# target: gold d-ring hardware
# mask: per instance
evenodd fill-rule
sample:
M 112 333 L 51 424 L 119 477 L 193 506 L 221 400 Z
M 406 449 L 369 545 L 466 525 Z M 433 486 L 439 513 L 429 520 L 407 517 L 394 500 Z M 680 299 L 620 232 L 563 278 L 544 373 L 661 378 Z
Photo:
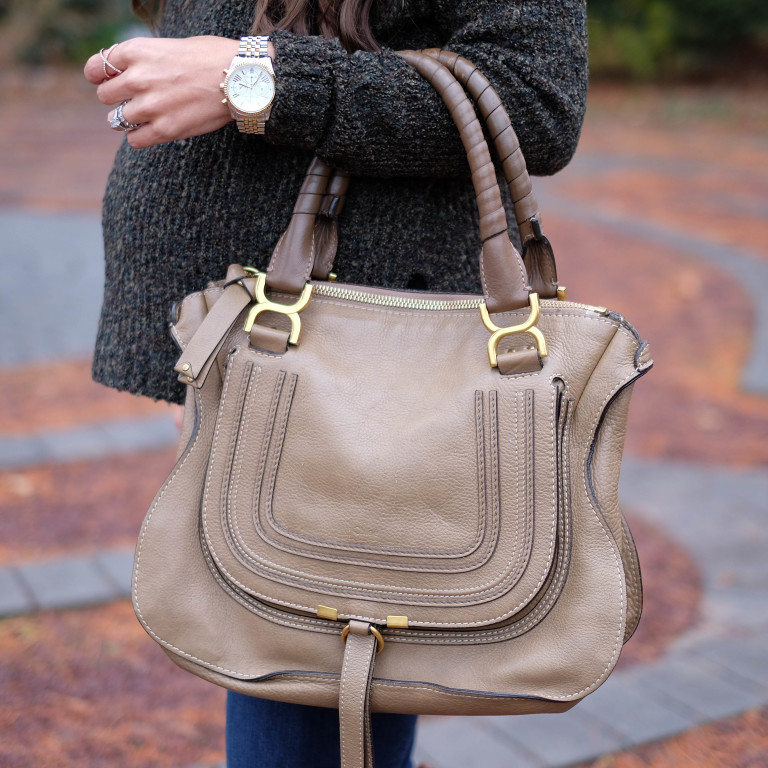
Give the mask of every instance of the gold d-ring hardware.
M 513 334 L 526 333 L 530 334 L 536 341 L 539 355 L 543 358 L 548 355 L 546 340 L 541 332 L 536 326 L 540 316 L 540 303 L 538 294 L 530 293 L 529 297 L 531 313 L 525 323 L 500 329 L 492 320 L 484 301 L 480 306 L 480 311 L 484 326 L 492 334 L 488 342 L 488 354 L 491 367 L 497 367 L 497 350 L 500 339 Z
M 258 316 L 264 312 L 270 311 L 286 315 L 291 319 L 291 331 L 289 337 L 289 344 L 298 345 L 301 332 L 301 323 L 299 315 L 309 304 L 314 286 L 307 282 L 298 300 L 292 304 L 282 304 L 271 301 L 266 296 L 266 273 L 249 268 L 245 270 L 257 278 L 254 290 L 255 304 L 250 308 L 244 324 L 244 331 L 249 334 Z
M 384 639 L 381 633 L 378 629 L 373 626 L 369 626 L 369 630 L 375 637 L 377 641 L 377 654 L 383 650 L 384 644 Z M 345 645 L 346 644 L 350 629 L 349 625 L 346 625 L 342 631 L 341 637 Z

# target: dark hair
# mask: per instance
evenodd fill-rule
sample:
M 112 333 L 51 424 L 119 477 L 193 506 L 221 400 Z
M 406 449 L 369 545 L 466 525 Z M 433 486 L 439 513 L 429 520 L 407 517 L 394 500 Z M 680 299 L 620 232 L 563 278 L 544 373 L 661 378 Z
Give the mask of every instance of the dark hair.
M 304 35 L 312 34 L 313 28 L 326 38 L 338 37 L 346 51 L 364 50 L 373 51 L 380 49 L 370 29 L 369 15 L 374 0 L 257 0 L 254 20 L 251 30 L 251 34 L 267 34 L 276 28 Z M 132 7 L 137 16 L 152 27 L 157 25 L 164 10 L 165 0 L 132 0 Z

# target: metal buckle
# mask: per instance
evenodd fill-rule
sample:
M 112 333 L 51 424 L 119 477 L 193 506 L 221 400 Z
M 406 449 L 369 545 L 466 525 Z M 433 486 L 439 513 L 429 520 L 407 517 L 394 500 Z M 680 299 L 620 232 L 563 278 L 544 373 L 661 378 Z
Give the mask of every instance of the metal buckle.
M 289 337 L 289 343 L 295 345 L 299 343 L 301 331 L 301 321 L 298 315 L 309 305 L 314 286 L 308 282 L 304 287 L 298 300 L 292 304 L 282 304 L 271 301 L 266 296 L 266 273 L 250 268 L 245 269 L 256 278 L 254 292 L 255 304 L 250 308 L 243 327 L 245 332 L 249 334 L 259 315 L 266 311 L 274 312 L 288 316 L 291 322 L 291 331 Z
M 537 293 L 530 293 L 529 302 L 531 311 L 527 320 L 521 324 L 504 328 L 498 327 L 491 318 L 484 301 L 480 306 L 480 311 L 484 326 L 492 334 L 488 341 L 488 356 L 491 367 L 498 367 L 497 350 L 500 340 L 507 336 L 522 333 L 528 333 L 535 339 L 540 357 L 546 357 L 548 353 L 546 341 L 542 333 L 536 326 L 540 316 L 540 301 Z
M 375 627 L 371 625 L 369 628 L 370 633 L 375 636 L 377 643 L 377 654 L 381 652 L 384 646 L 384 639 L 380 631 Z M 350 632 L 350 626 L 346 625 L 342 631 L 341 638 L 346 646 L 347 638 Z

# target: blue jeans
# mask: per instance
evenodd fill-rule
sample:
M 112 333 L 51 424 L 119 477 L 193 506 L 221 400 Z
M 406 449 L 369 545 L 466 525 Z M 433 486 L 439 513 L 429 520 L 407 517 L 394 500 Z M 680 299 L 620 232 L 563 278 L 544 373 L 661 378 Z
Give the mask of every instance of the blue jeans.
M 340 762 L 338 710 L 264 700 L 229 691 L 227 696 L 226 719 L 226 744 L 227 768 L 339 768 Z M 384 713 L 374 713 L 372 717 L 374 756 L 376 768 L 413 768 L 410 758 L 415 736 L 416 716 Z

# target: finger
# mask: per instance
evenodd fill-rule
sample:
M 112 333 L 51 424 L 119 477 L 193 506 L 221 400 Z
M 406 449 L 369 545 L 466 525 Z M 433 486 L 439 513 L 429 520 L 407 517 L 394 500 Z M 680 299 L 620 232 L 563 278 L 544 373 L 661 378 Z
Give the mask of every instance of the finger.
M 153 38 L 146 38 L 138 37 L 129 39 L 114 45 L 110 49 L 106 49 L 104 52 L 109 62 L 107 66 L 107 70 L 110 75 L 116 74 L 115 70 L 125 71 L 130 66 L 143 58 L 146 58 L 147 52 L 152 50 L 152 46 L 155 41 Z
M 98 85 L 106 79 L 104 75 L 103 66 L 103 62 L 100 54 L 97 53 L 90 57 L 87 61 L 84 67 L 84 75 L 88 82 Z
M 97 90 L 97 96 L 102 103 L 109 105 L 115 104 L 133 99 L 140 92 L 140 86 L 134 69 L 119 76 L 102 81 Z
M 141 149 L 163 143 L 168 140 L 162 137 L 155 132 L 151 123 L 147 123 L 139 128 L 128 132 L 127 135 L 127 140 L 130 146 L 136 149 Z
M 133 101 L 129 101 L 123 105 L 122 114 L 123 119 L 129 123 L 140 126 L 145 125 L 148 121 L 148 117 L 145 110 L 142 110 L 141 105 L 134 105 Z M 107 118 L 108 124 L 116 114 L 117 108 L 108 112 Z M 118 126 L 113 129 L 118 131 L 125 130 Z
M 84 74 L 87 80 L 94 84 L 100 84 L 112 79 L 122 73 L 108 64 L 104 62 L 104 56 L 109 56 L 109 49 L 102 49 L 99 53 L 95 54 L 89 58 L 84 67 Z
M 87 80 L 92 83 L 99 85 L 113 81 L 124 73 L 126 69 L 140 57 L 144 46 L 145 38 L 134 38 L 127 41 L 114 44 L 108 48 L 103 49 L 89 58 L 84 67 L 84 73 Z M 104 98 L 99 97 L 105 103 L 113 103 L 131 97 L 120 94 L 114 97 L 110 94 Z

